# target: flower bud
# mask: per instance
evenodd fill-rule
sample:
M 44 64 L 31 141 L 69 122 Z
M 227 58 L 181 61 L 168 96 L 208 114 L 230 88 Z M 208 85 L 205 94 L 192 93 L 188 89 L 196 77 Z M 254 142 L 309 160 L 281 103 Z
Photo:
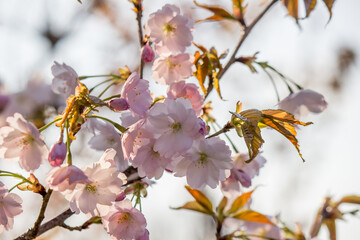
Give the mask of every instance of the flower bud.
M 113 99 L 108 102 L 108 105 L 112 110 L 117 112 L 120 111 L 128 110 L 130 107 L 127 101 L 123 98 L 115 98 L 117 99 Z
M 5 95 L 1 95 L 0 93 L 0 113 L 3 111 L 9 102 L 10 98 L 9 100 L 9 96 Z
M 148 63 L 153 61 L 153 60 L 155 57 L 155 53 L 154 51 L 148 43 L 146 43 L 143 47 L 141 51 L 141 57 L 143 61 Z
M 207 135 L 208 133 L 207 125 L 206 124 L 201 118 L 198 118 L 198 122 L 200 126 L 199 133 L 203 135 Z
M 54 167 L 60 166 L 63 162 L 65 158 L 67 153 L 67 149 L 66 144 L 65 144 L 62 142 L 56 142 L 51 148 L 48 158 L 50 165 Z

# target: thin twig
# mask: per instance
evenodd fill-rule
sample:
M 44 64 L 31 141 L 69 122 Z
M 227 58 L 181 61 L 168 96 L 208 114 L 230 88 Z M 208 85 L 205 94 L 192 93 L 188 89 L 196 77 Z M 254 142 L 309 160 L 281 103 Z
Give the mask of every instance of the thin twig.
M 234 128 L 232 124 L 229 122 L 224 126 L 224 127 L 215 133 L 207 137 L 208 138 L 210 138 L 220 135 L 220 134 L 228 132 L 230 129 Z
M 138 24 L 138 33 L 139 37 L 140 49 L 141 50 L 144 45 L 143 37 L 142 26 L 142 1 L 137 1 L 137 4 L 134 4 L 137 11 L 137 15 L 136 19 Z M 140 58 L 139 73 L 141 79 L 143 76 L 143 71 L 144 63 L 140 55 Z
M 73 227 L 69 226 L 63 222 L 60 226 L 59 224 L 59 226 L 69 230 L 72 231 L 81 231 L 88 228 L 90 225 L 94 223 L 94 219 L 99 218 L 97 217 L 91 217 L 90 219 L 85 222 L 81 225 L 76 227 Z
M 233 53 L 228 62 L 223 68 L 218 75 L 218 79 L 220 80 L 221 78 L 233 63 L 236 62 L 236 55 L 243 43 L 246 39 L 253 28 L 266 13 L 278 0 L 272 0 L 272 1 L 253 21 L 249 26 L 245 27 L 242 35 L 236 47 L 235 48 Z M 212 90 L 208 91 L 205 97 L 205 99 L 206 99 L 211 91 Z

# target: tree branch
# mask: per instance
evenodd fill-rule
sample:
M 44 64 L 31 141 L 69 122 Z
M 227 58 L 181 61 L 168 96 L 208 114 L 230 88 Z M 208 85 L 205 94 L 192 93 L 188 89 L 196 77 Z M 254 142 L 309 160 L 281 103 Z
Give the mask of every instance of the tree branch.
M 228 132 L 231 129 L 235 127 L 229 122 L 224 126 L 224 127 L 215 133 L 205 138 L 210 138 L 220 135 L 220 134 Z
M 142 2 L 141 0 L 134 3 L 134 5 L 136 10 L 137 16 L 136 18 L 138 26 L 138 32 L 140 47 L 140 51 L 144 45 L 142 27 L 142 10 L 143 10 L 142 6 Z M 139 73 L 141 79 L 143 76 L 143 72 L 144 62 L 140 55 L 140 58 Z
M 253 28 L 266 13 L 278 0 L 272 0 L 270 4 L 257 16 L 249 26 L 244 26 L 244 30 L 242 35 L 233 53 L 228 62 L 220 72 L 218 76 L 219 81 L 221 78 L 234 62 L 236 62 L 236 55 L 238 51 L 246 39 Z M 212 89 L 209 91 L 207 91 L 205 98 L 206 99 L 210 93 Z

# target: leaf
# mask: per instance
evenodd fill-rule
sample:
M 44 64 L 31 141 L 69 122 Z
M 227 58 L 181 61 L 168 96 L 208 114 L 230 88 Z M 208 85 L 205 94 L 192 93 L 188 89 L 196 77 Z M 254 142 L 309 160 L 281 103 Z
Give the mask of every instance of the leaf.
M 211 210 L 210 212 L 199 203 L 200 202 L 194 201 L 190 201 L 192 202 L 188 202 L 184 205 L 180 207 L 174 208 L 172 208 L 176 210 L 185 209 L 195 211 L 203 213 L 210 215 L 212 215 L 212 214 Z
M 346 196 L 342 198 L 339 202 L 340 203 L 345 203 L 360 204 L 360 196 L 352 195 L 348 195 L 350 196 Z
M 251 109 L 238 113 L 231 113 L 236 117 L 231 120 L 239 136 L 244 137 L 248 150 L 250 158 L 246 161 L 247 163 L 252 161 L 258 154 L 260 148 L 264 142 L 261 136 L 260 127 L 259 129 L 258 124 L 261 119 L 261 115 L 262 115 L 260 111 L 255 109 Z
M 305 161 L 302 156 L 300 152 L 298 141 L 296 138 L 296 132 L 294 124 L 295 125 L 299 125 L 306 126 L 313 123 L 310 122 L 304 123 L 296 119 L 295 119 L 293 115 L 283 110 L 263 110 L 262 112 L 261 110 L 263 116 L 260 122 L 274 129 L 280 133 L 284 136 L 294 145 L 303 161 Z
M 324 222 L 328 229 L 330 236 L 330 240 L 336 240 L 336 228 L 335 219 L 326 219 Z
M 245 210 L 238 213 L 233 216 L 232 217 L 240 220 L 253 222 L 269 224 L 274 225 L 267 217 L 262 214 L 252 210 Z
M 213 78 L 213 85 L 217 92 L 221 100 L 222 98 L 223 100 L 220 90 L 219 79 L 217 77 L 217 73 L 215 72 L 214 71 L 212 76 L 213 76 L 212 80 Z
M 203 8 L 212 12 L 214 15 L 208 18 L 201 20 L 196 21 L 196 22 L 207 21 L 219 21 L 224 19 L 233 20 L 237 20 L 235 17 L 228 12 L 222 8 L 217 6 L 212 6 L 199 4 L 195 1 L 194 0 L 195 5 L 199 7 Z
M 309 17 L 310 13 L 312 12 L 316 5 L 317 1 L 318 0 L 304 0 L 306 12 L 306 17 Z
M 202 192 L 192 188 L 188 186 L 185 186 L 185 187 L 187 190 L 202 207 L 207 210 L 208 213 L 213 214 L 213 209 L 212 204 L 209 200 Z
M 231 214 L 237 212 L 242 208 L 244 207 L 247 202 L 248 202 L 251 197 L 251 196 L 254 191 L 255 190 L 248 192 L 241 195 L 239 197 L 235 199 L 231 207 L 227 212 L 229 214 Z
M 330 15 L 329 17 L 329 21 L 331 20 L 332 16 L 332 8 L 335 1 L 336 0 L 323 0 L 323 1 L 327 7 Z
M 290 16 L 292 16 L 296 21 L 297 24 L 298 22 L 298 0 L 283 0 L 283 3 L 287 9 Z

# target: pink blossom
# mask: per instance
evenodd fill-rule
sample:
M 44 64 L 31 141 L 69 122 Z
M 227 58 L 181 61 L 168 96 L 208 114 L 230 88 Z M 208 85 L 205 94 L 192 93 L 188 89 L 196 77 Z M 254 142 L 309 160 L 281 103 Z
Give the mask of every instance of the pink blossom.
M 121 97 L 125 99 L 128 103 L 130 107 L 130 111 L 134 114 L 137 114 L 141 116 L 144 116 L 146 112 L 149 108 L 152 103 L 152 100 L 149 89 L 149 82 L 146 80 L 140 79 L 140 76 L 136 73 L 132 73 L 128 78 L 125 83 L 122 89 L 121 93 Z
M 154 150 L 155 139 L 149 139 L 146 145 L 143 145 L 137 149 L 136 154 L 131 161 L 134 167 L 138 168 L 138 173 L 140 177 L 145 177 L 159 179 L 162 175 L 165 169 L 173 169 L 172 163 L 172 159 L 161 155 Z
M 191 83 L 185 83 L 185 81 L 179 81 L 181 82 L 176 82 L 171 84 L 167 90 L 167 94 L 168 98 L 173 99 L 175 99 L 181 97 L 185 98 L 190 100 L 191 104 L 197 115 L 199 115 L 201 112 L 204 99 L 202 95 L 200 94 L 199 89 L 195 84 Z
M 186 153 L 182 155 L 183 158 L 178 162 L 175 168 L 175 176 L 186 176 L 189 185 L 194 188 L 202 189 L 207 185 L 212 188 L 216 188 L 220 181 L 224 181 L 226 177 L 225 170 L 233 168 L 231 157 L 231 151 L 224 141 L 215 137 L 210 139 L 201 138 L 195 141 L 191 149 Z
M 121 171 L 125 170 L 128 166 L 128 161 L 124 160 L 122 149 L 121 135 L 116 130 L 112 124 L 95 119 L 87 119 L 88 123 L 91 125 L 92 131 L 94 135 L 89 141 L 90 147 L 96 150 L 100 151 L 104 151 L 109 148 L 115 149 L 116 153 L 114 159 L 119 170 Z
M 124 158 L 129 161 L 135 154 L 138 148 L 143 144 L 142 142 L 143 130 L 142 128 L 146 120 L 144 119 L 140 119 L 140 120 L 135 123 L 135 124 L 131 125 L 127 131 L 122 135 L 122 150 L 124 154 Z
M 48 158 L 50 165 L 54 167 L 60 166 L 63 162 L 67 154 L 67 146 L 62 142 L 58 142 L 54 144 L 53 145 L 50 150 Z
M 47 159 L 48 155 L 48 150 L 44 142 L 44 137 L 40 133 L 38 129 L 31 123 L 26 121 L 21 114 L 15 113 L 13 117 L 8 117 L 6 121 L 8 122 L 9 126 L 5 126 L 0 129 L 0 157 L 6 159 L 19 161 L 20 167 L 28 171 L 33 171 L 39 168 L 40 164 L 44 162 L 44 159 Z
M 193 110 L 189 100 L 183 98 L 179 98 L 175 100 L 171 99 L 166 99 L 166 101 L 162 103 L 158 102 L 151 108 L 148 114 L 148 130 L 153 132 L 156 139 L 154 147 L 154 151 L 167 158 L 177 155 L 183 154 L 186 151 L 192 147 L 193 140 L 201 136 L 199 132 L 200 126 L 194 110 Z
M 77 87 L 78 83 L 78 76 L 74 69 L 64 63 L 61 65 L 55 61 L 53 66 L 51 68 L 52 73 L 54 77 L 52 81 L 52 88 L 55 93 L 66 95 L 64 96 L 67 97 L 75 93 L 75 88 Z
M 167 4 L 161 8 L 163 9 L 151 14 L 148 21 L 148 28 L 151 41 L 156 43 L 156 51 L 161 55 L 165 55 L 172 54 L 180 52 L 184 52 L 186 47 L 191 45 L 191 42 L 193 38 L 191 32 L 193 28 L 194 24 L 193 20 L 186 16 L 180 14 L 180 9 L 173 5 Z
M 229 198 L 233 195 L 241 192 L 241 186 L 246 187 L 246 188 L 251 187 L 252 179 L 259 174 L 259 170 L 265 165 L 266 159 L 259 154 L 249 163 L 244 162 L 249 158 L 248 154 L 236 154 L 233 158 L 233 163 L 234 167 L 230 170 L 230 175 L 225 181 L 221 182 L 221 189 L 224 195 Z
M 146 237 L 146 220 L 143 214 L 131 205 L 131 201 L 127 199 L 122 200 L 124 201 L 117 202 L 114 206 L 112 210 L 110 210 L 108 214 L 102 217 L 103 226 L 104 226 L 106 230 L 112 237 L 116 239 L 129 240 L 138 239 L 136 240 L 145 239 L 144 234 Z
M 113 150 L 109 151 L 106 151 L 99 162 L 94 163 L 90 166 L 85 168 L 84 172 L 88 179 L 87 183 L 80 183 L 76 184 L 75 188 L 71 194 L 65 194 L 65 198 L 70 201 L 70 209 L 78 214 L 80 211 L 91 216 L 104 215 L 109 211 L 110 207 L 122 190 L 121 186 L 126 182 L 126 176 L 118 171 L 114 164 L 109 161 L 108 155 L 114 156 Z
M 109 101 L 108 104 L 109 108 L 116 112 L 128 110 L 130 107 L 127 101 L 123 98 L 117 98 Z
M 177 55 L 163 56 L 156 59 L 154 63 L 152 68 L 153 72 L 152 76 L 156 82 L 163 84 L 169 84 L 183 80 L 188 78 L 193 75 L 194 70 L 195 72 L 195 67 L 193 63 L 192 57 L 188 54 L 179 54 Z
M 208 135 L 207 125 L 206 124 L 201 118 L 198 118 L 198 122 L 200 126 L 199 133 L 203 135 Z
M 146 43 L 142 48 L 141 53 L 141 57 L 143 61 L 148 63 L 152 62 L 155 57 L 155 53 L 154 51 L 148 43 Z
M 64 165 L 54 168 L 47 174 L 46 182 L 48 183 L 49 187 L 55 191 L 71 193 L 74 189 L 77 183 L 86 183 L 88 178 L 81 169 L 80 169 L 74 165 L 70 165 L 64 164 Z
M 293 114 L 297 117 L 302 116 L 306 116 L 309 112 L 316 113 L 320 113 L 326 109 L 328 104 L 325 100 L 324 96 L 316 92 L 309 89 L 301 90 L 299 92 L 291 94 L 287 97 L 278 103 L 279 108 Z
M 5 228 L 5 230 L 9 230 L 13 228 L 14 218 L 16 216 L 23 212 L 21 204 L 22 204 L 22 200 L 18 195 L 13 193 L 9 193 L 8 190 L 2 182 L 0 180 L 0 234 Z

